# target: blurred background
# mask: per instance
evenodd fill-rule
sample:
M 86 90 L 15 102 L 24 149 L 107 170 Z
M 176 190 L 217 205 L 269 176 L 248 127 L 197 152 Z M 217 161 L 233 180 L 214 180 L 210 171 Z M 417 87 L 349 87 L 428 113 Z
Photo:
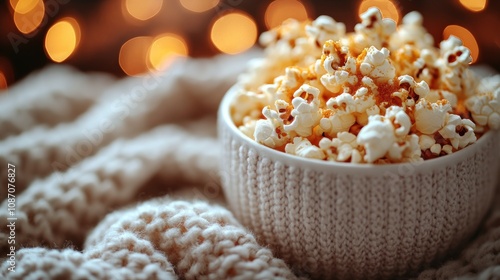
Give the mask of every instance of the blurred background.
M 500 0 L 365 0 L 343 1 L 281 0 L 112 0 L 105 1 L 93 0 L 0 0 L 0 89 L 5 89 L 31 72 L 52 63 L 63 63 L 72 65 L 84 71 L 99 71 L 111 73 L 117 76 L 131 76 L 166 68 L 174 56 L 207 57 L 220 53 L 237 54 L 256 45 L 260 33 L 281 23 L 284 19 L 291 17 L 302 20 L 325 14 L 345 23 L 348 32 L 353 31 L 354 26 L 359 20 L 359 14 L 371 6 L 378 6 L 384 15 L 399 23 L 403 15 L 415 9 L 424 15 L 424 27 L 434 36 L 436 44 L 451 34 L 460 37 L 473 53 L 473 64 L 487 64 L 500 72 Z

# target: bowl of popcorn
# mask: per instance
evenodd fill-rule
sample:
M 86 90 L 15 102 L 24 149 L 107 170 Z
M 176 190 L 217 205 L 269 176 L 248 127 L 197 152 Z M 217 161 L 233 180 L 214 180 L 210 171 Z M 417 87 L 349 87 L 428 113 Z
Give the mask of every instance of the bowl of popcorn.
M 226 94 L 220 106 L 218 120 L 219 135 L 223 145 L 222 173 L 224 190 L 229 206 L 241 222 L 259 237 L 259 242 L 270 247 L 299 274 L 315 278 L 361 279 L 398 277 L 412 274 L 456 251 L 475 231 L 490 207 L 497 182 L 498 160 L 498 130 L 500 126 L 500 76 L 479 77 L 469 68 L 471 54 L 458 38 L 452 36 L 435 46 L 432 36 L 426 32 L 421 15 L 417 12 L 408 13 L 398 27 L 391 19 L 384 19 L 378 9 L 370 8 L 361 17 L 353 32 L 346 32 L 345 25 L 327 16 L 320 16 L 315 21 L 301 22 L 290 20 L 260 36 L 260 42 L 265 48 L 264 57 L 251 61 L 248 70 Z

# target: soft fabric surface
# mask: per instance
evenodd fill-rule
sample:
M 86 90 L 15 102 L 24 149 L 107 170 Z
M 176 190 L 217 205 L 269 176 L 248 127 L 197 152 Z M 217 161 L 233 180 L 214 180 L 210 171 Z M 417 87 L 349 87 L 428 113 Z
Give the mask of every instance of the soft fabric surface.
M 294 279 L 305 275 L 299 275 L 238 221 L 226 207 L 218 174 L 220 151 L 216 133 L 215 117 L 219 102 L 227 89 L 233 84 L 249 58 L 260 54 L 254 51 L 243 55 L 178 61 L 165 72 L 118 80 L 103 74 L 85 74 L 64 66 L 52 66 L 30 76 L 0 95 L 0 148 L 1 184 L 0 228 L 1 278 L 13 279 Z M 474 237 L 457 252 L 451 252 L 447 260 L 422 269 L 420 273 L 411 276 L 421 279 L 500 279 L 500 192 L 497 192 L 493 208 Z M 15 214 L 8 212 L 7 187 L 7 168 L 9 163 L 15 165 Z M 10 246 L 15 246 L 15 269 L 9 261 Z M 8 226 L 15 222 L 15 238 Z

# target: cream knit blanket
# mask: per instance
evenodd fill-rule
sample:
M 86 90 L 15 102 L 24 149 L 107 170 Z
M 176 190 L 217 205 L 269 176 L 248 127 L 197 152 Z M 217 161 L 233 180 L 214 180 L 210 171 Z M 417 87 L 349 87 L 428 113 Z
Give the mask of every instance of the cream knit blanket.
M 244 68 L 247 60 L 259 54 L 255 51 L 242 55 L 178 61 L 163 73 L 116 80 L 103 74 L 84 74 L 64 66 L 52 66 L 32 75 L 9 89 L 9 93 L 0 95 L 0 146 L 1 194 L 0 218 L 1 278 L 15 279 L 294 279 L 298 277 L 291 268 L 238 222 L 225 206 L 218 175 L 219 145 L 215 135 L 215 115 L 220 99 Z M 500 195 L 496 197 L 494 207 L 473 239 L 445 262 L 421 270 L 415 277 L 421 279 L 500 279 Z M 7 172 L 9 163 L 16 180 L 9 191 Z

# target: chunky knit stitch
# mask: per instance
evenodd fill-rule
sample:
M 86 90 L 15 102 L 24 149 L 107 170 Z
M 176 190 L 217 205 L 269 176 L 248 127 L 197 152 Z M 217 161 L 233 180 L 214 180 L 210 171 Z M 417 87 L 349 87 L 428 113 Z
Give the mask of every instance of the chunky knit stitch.
M 203 150 L 216 146 L 215 141 L 209 138 L 196 140 L 188 138 L 194 133 L 188 133 L 188 128 L 194 124 L 187 124 L 185 130 L 174 124 L 159 127 L 136 138 L 128 140 L 118 139 L 95 155 L 84 160 L 63 173 L 54 173 L 46 178 L 35 181 L 27 190 L 19 195 L 17 199 L 17 223 L 19 227 L 17 241 L 22 243 L 29 242 L 33 245 L 39 241 L 60 246 L 64 243 L 69 234 L 78 245 L 83 240 L 86 234 L 107 212 L 109 207 L 116 207 L 123 206 L 137 194 L 139 188 L 150 178 L 155 174 L 165 170 L 163 175 L 165 179 L 175 180 L 176 178 L 191 177 L 191 182 L 202 182 L 208 172 L 206 167 L 196 164 Z M 1 248 L 9 245 L 7 241 L 8 233 L 1 232 L 0 237 Z M 8 212 L 0 212 L 0 220 L 3 228 L 7 226 Z M 198 121 L 197 126 L 206 126 L 212 123 L 206 120 Z M 7 201 L 4 201 L 0 209 L 7 209 Z M 179 158 L 179 160 L 164 162 L 169 158 Z M 199 179 L 193 178 L 192 172 L 200 175 Z M 177 169 L 177 173 L 170 173 L 171 169 Z M 81 220 L 87 221 L 84 225 L 79 224 Z M 194 147 L 187 152 L 185 147 Z M 199 132 L 202 127 L 194 127 Z
M 223 157 L 223 171 L 227 170 L 225 189 L 229 205 L 237 217 L 278 254 L 299 271 L 306 271 L 315 278 L 368 279 L 402 276 L 410 271 L 417 271 L 434 260 L 440 260 L 471 236 L 490 207 L 496 187 L 495 181 L 498 169 L 498 154 L 493 152 L 498 142 L 496 135 L 484 139 L 472 149 L 479 148 L 474 154 L 464 159 L 460 164 L 443 162 L 429 171 L 419 170 L 417 165 L 403 175 L 386 172 L 378 174 L 352 174 L 342 170 L 328 168 L 321 170 L 312 166 L 304 167 L 281 161 L 265 151 L 253 148 L 244 137 L 231 132 L 229 125 L 221 124 L 221 142 L 229 147 Z
M 250 149 L 238 150 L 238 143 L 231 141 L 230 146 L 249 162 L 248 167 L 238 166 L 235 159 L 231 165 L 235 172 L 240 168 L 248 168 L 248 177 L 234 180 L 248 180 L 257 187 L 236 192 L 224 200 L 219 178 L 226 180 L 231 174 L 217 172 L 220 159 L 220 141 L 215 138 L 215 113 L 221 98 L 253 53 L 239 56 L 223 56 L 211 59 L 178 61 L 165 73 L 115 81 L 108 77 L 95 74 L 85 74 L 59 66 L 46 69 L 9 89 L 9 95 L 0 96 L 0 150 L 1 182 L 6 182 L 5 166 L 8 162 L 16 165 L 16 272 L 8 271 L 9 261 L 6 257 L 0 265 L 0 278 L 11 279 L 293 279 L 303 275 L 302 270 L 322 271 L 332 251 L 341 256 L 354 249 L 354 258 L 346 260 L 344 264 L 362 262 L 365 252 L 396 252 L 386 254 L 387 263 L 397 263 L 399 252 L 412 249 L 399 247 L 394 243 L 368 245 L 352 236 L 344 236 L 346 243 L 332 245 L 318 235 L 287 239 L 286 230 L 305 232 L 319 225 L 322 232 L 350 226 L 353 216 L 367 217 L 351 229 L 361 235 L 369 229 L 370 220 L 377 218 L 374 209 L 355 208 L 357 212 L 344 213 L 345 209 L 332 209 L 331 194 L 310 190 L 307 203 L 317 205 L 323 210 L 319 216 L 290 196 L 295 184 L 269 172 L 285 173 L 291 179 L 306 184 L 329 179 L 311 172 L 298 175 L 285 165 L 261 158 Z M 444 221 L 451 210 L 466 221 L 480 223 L 480 229 L 455 252 L 422 268 L 418 262 L 413 264 L 416 271 L 412 276 L 418 279 L 446 279 L 452 277 L 460 279 L 494 279 L 500 277 L 500 197 L 498 189 L 486 221 L 474 221 L 475 214 L 456 204 L 453 209 L 441 208 L 432 223 Z M 392 196 L 361 197 L 351 203 L 376 203 L 364 200 L 386 200 L 392 207 L 385 218 L 395 220 L 404 215 L 396 197 L 403 191 L 394 187 Z M 8 252 L 7 205 L 5 200 L 0 205 L 0 256 L 5 257 Z M 376 237 L 395 238 L 385 234 L 411 225 L 415 219 L 433 219 L 434 213 L 421 212 L 418 216 L 407 216 L 406 223 L 387 228 L 372 228 Z M 416 248 L 413 254 L 427 256 L 446 250 L 454 244 L 441 243 L 435 227 L 428 227 L 429 233 L 436 235 L 436 247 Z M 251 181 L 255 172 L 263 172 L 263 180 L 270 180 L 287 188 L 265 189 L 262 181 Z M 432 199 L 464 199 L 451 191 L 426 193 Z M 279 208 L 269 217 L 263 215 L 259 208 L 271 208 L 279 198 L 287 208 Z M 333 266 L 339 277 L 347 277 L 353 274 L 343 263 L 338 263 Z M 261 232 L 251 231 L 241 224 L 253 226 L 261 220 L 272 220 L 263 224 Z M 274 239 L 289 250 L 278 250 L 267 243 Z M 445 224 L 452 229 L 459 229 L 463 224 L 451 221 Z M 239 221 L 225 206 L 226 202 L 237 210 Z M 301 241 L 308 239 L 321 244 L 319 249 Z M 243 204 L 249 196 L 266 198 Z M 486 195 L 471 188 L 468 195 Z M 335 219 L 326 219 L 328 211 L 334 211 Z M 5 199 L 7 188 L 1 188 L 0 195 Z M 360 186 L 353 183 L 351 191 L 356 192 Z M 411 240 L 411 234 L 397 237 Z M 373 271 L 374 277 L 384 272 Z M 489 209 L 477 208 L 478 213 Z
M 10 89 L 9 95 L 0 95 L 0 102 L 0 139 L 4 139 L 8 136 L 21 134 L 20 133 L 39 126 L 51 127 L 60 123 L 73 121 L 77 117 L 94 105 L 101 95 L 103 91 L 111 85 L 115 80 L 103 74 L 84 74 L 66 66 L 50 66 L 41 73 L 36 73 L 30 76 L 22 83 Z M 88 83 L 92 83 L 92 90 L 88 91 Z M 57 80 L 57 83 L 46 81 Z

